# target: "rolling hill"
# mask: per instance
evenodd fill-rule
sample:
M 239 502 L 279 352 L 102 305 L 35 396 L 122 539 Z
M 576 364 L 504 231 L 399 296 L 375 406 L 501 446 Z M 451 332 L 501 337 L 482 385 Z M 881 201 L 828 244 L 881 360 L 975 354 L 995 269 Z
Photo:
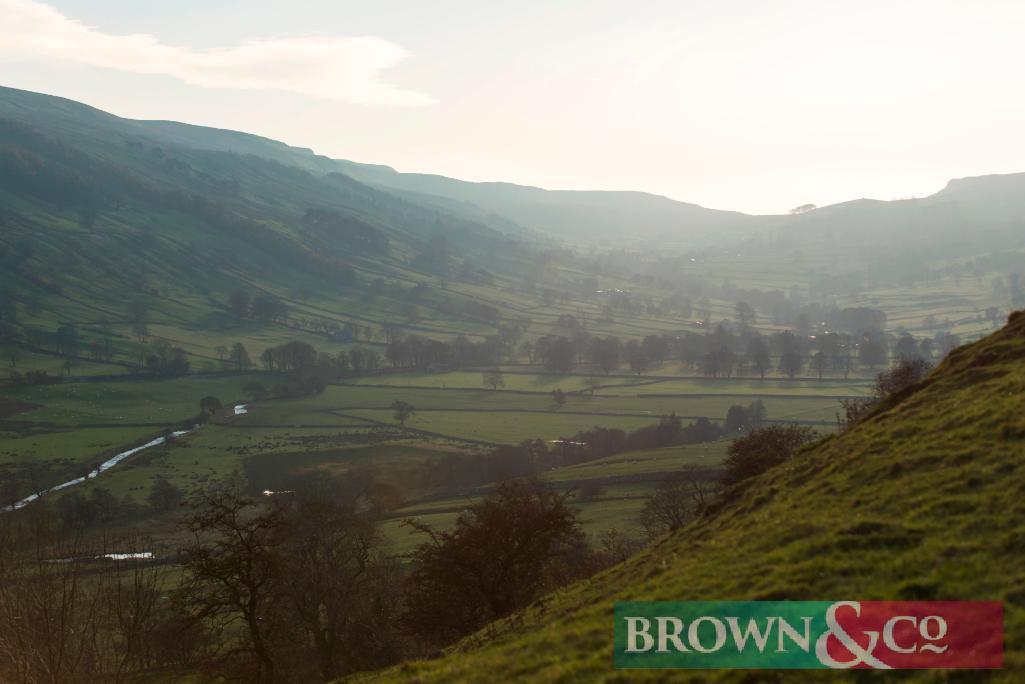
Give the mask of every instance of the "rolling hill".
M 934 252 L 948 255 L 977 253 L 998 248 L 1021 247 L 1025 218 L 1025 174 L 983 176 L 952 180 L 941 190 L 927 197 L 887 201 L 861 199 L 828 206 L 789 218 L 765 230 L 801 243 L 830 242 L 851 246 L 878 246 L 881 252 Z
M 642 192 L 552 190 L 499 182 L 470 182 L 438 175 L 400 172 L 388 166 L 335 159 L 252 134 L 166 121 L 138 121 L 121 118 L 64 98 L 0 87 L 0 118 L 19 122 L 90 153 L 123 161 L 125 147 L 167 148 L 181 154 L 184 149 L 199 167 L 228 155 L 241 164 L 261 165 L 270 162 L 320 179 L 345 177 L 347 183 L 384 192 L 391 201 L 485 225 L 517 236 L 605 247 L 669 247 L 680 251 L 767 237 L 795 244 L 822 242 L 842 243 L 846 247 L 884 244 L 887 249 L 986 249 L 989 245 L 1021 246 L 1025 209 L 1022 199 L 1025 174 L 992 175 L 951 180 L 944 188 L 929 197 L 888 201 L 861 199 L 824 207 L 798 216 L 755 216 L 713 209 Z
M 772 238 L 789 246 L 820 242 L 838 243 L 847 248 L 880 244 L 887 249 L 976 250 L 993 246 L 1021 246 L 1025 207 L 1021 199 L 1025 173 L 957 179 L 930 197 L 885 202 L 863 199 L 824 207 L 798 216 L 753 216 L 731 211 L 720 211 L 641 192 L 551 190 L 508 183 L 477 183 L 428 174 L 398 172 L 391 167 L 330 158 L 257 135 L 166 121 L 138 121 L 121 118 L 64 98 L 0 87 L 0 119 L 26 126 L 41 135 L 112 164 L 126 166 L 161 183 L 222 197 L 229 191 L 251 190 L 246 198 L 277 198 L 278 205 L 312 199 L 325 203 L 341 204 L 366 216 L 379 215 L 388 204 L 389 222 L 401 213 L 422 239 L 424 225 L 456 221 L 531 240 L 555 240 L 592 247 L 667 248 L 683 251 L 746 240 Z M 297 181 L 306 191 L 295 196 Z M 344 198 L 336 196 L 343 185 Z
M 178 330 L 221 330 L 242 338 L 259 337 L 282 322 L 233 322 L 227 314 L 228 295 L 236 291 L 278 298 L 304 319 L 332 325 L 409 321 L 414 308 L 422 330 L 473 333 L 495 329 L 477 315 L 484 304 L 462 291 L 439 292 L 438 278 L 473 284 L 513 275 L 520 279 L 536 239 L 508 221 L 491 220 L 460 209 L 420 204 L 365 185 L 328 167 L 311 154 L 247 134 L 160 122 L 133 122 L 68 100 L 10 89 L 0 89 L 0 295 L 3 323 L 49 331 L 74 323 L 89 344 L 111 338 L 121 355 L 128 354 L 131 321 Z M 190 349 L 178 332 L 172 339 L 200 357 L 211 358 L 216 342 Z
M 642 681 L 788 681 L 831 680 L 830 673 L 716 672 L 614 671 L 611 667 L 612 604 L 618 600 L 774 599 L 815 600 L 1003 600 L 1005 612 L 1005 670 L 958 679 L 936 672 L 908 672 L 905 681 L 1021 681 L 1025 669 L 1025 435 L 1022 395 L 1025 390 L 1025 313 L 1019 312 L 996 334 L 954 352 L 933 374 L 846 434 L 830 437 L 730 494 L 718 509 L 617 567 L 552 595 L 526 612 L 462 642 L 440 659 L 408 664 L 379 676 L 383 680 L 487 682 L 499 672 L 507 680 L 547 682 Z
M 943 269 L 974 273 L 980 302 L 985 273 L 1008 275 L 1020 270 L 1025 237 L 1021 187 L 1025 174 L 961 179 L 929 198 L 891 202 L 857 200 L 793 216 L 753 216 L 717 211 L 641 193 L 551 191 L 502 183 L 475 183 L 334 159 L 250 134 L 163 121 L 130 121 L 66 99 L 0 87 L 0 320 L 1 344 L 9 348 L 12 326 L 21 327 L 16 344 L 35 330 L 47 335 L 76 327 L 85 348 L 114 349 L 104 360 L 79 358 L 79 373 L 119 373 L 137 365 L 144 352 L 132 342 L 133 328 L 144 322 L 159 338 L 190 353 L 194 369 L 217 369 L 222 347 L 245 339 L 257 354 L 268 345 L 299 338 L 321 346 L 340 327 L 364 326 L 361 340 L 374 344 L 388 324 L 446 339 L 465 334 L 479 341 L 511 326 L 527 326 L 533 338 L 567 313 L 593 317 L 590 323 L 619 334 L 622 324 L 602 318 L 603 297 L 616 290 L 651 301 L 682 295 L 708 298 L 718 317 L 733 309 L 736 283 L 784 294 L 793 287 L 808 287 L 821 297 L 856 297 L 874 289 L 929 281 Z M 241 320 L 230 315 L 229 297 L 237 291 L 281 301 L 292 315 L 278 320 Z M 964 288 L 956 280 L 953 292 L 936 301 L 964 308 Z M 29 340 L 35 364 L 55 370 L 62 361 L 43 362 L 41 345 Z M 660 329 L 678 330 L 694 323 L 669 318 Z M 623 248 L 633 254 L 601 253 L 601 247 Z M 629 329 L 647 329 L 639 319 Z
M 683 238 L 699 244 L 724 237 L 719 231 L 726 231 L 731 236 L 749 223 L 749 217 L 736 212 L 716 211 L 654 195 L 636 192 L 585 192 L 553 191 L 505 183 L 473 183 L 435 175 L 399 173 L 389 167 L 332 159 L 256 135 L 166 121 L 139 121 L 124 119 L 67 99 L 0 87 L 0 117 L 32 125 L 50 135 L 72 137 L 77 145 L 102 155 L 140 141 L 171 148 L 254 157 L 297 168 L 319 176 L 340 174 L 411 201 L 451 213 L 467 214 L 509 230 L 529 231 L 558 239 L 620 242 L 616 238 L 626 231 L 633 235 L 679 241 Z

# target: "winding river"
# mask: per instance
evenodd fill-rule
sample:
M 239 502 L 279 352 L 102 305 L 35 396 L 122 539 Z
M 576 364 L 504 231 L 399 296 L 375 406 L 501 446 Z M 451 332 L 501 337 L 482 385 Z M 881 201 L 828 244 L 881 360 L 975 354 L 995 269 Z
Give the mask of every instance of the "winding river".
M 102 463 L 95 469 L 83 476 L 73 479 L 24 498 L 0 510 L 5 511 L 14 511 L 22 508 L 48 494 L 54 493 L 70 487 L 85 483 L 88 479 L 92 479 L 113 468 L 125 460 L 138 453 L 149 448 L 161 445 L 167 441 L 167 437 L 161 436 L 141 445 L 119 453 Z M 244 415 L 248 412 L 245 404 L 240 404 L 233 407 L 234 416 Z M 170 434 L 173 439 L 188 434 L 199 427 L 195 425 L 192 429 L 175 431 Z

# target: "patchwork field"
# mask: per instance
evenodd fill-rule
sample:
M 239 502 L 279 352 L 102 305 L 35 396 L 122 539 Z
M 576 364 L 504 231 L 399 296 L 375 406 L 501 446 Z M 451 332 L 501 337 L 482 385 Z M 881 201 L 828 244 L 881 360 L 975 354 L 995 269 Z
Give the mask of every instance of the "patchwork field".
M 319 395 L 297 399 L 249 402 L 245 415 L 226 415 L 168 445 L 139 454 L 95 482 L 118 495 L 130 494 L 138 501 L 145 500 L 157 475 L 190 493 L 219 480 L 244 474 L 248 458 L 275 454 L 276 467 L 296 472 L 320 467 L 329 472 L 342 472 L 352 463 L 371 464 L 381 473 L 402 464 L 405 444 L 434 444 L 441 448 L 467 451 L 538 438 L 550 442 L 599 426 L 633 431 L 674 412 L 686 422 L 702 417 L 721 423 L 730 407 L 762 400 L 769 421 L 806 423 L 826 432 L 833 428 L 840 397 L 861 396 L 868 388 L 863 380 L 829 381 L 608 377 L 595 392 L 585 391 L 587 376 L 507 373 L 505 386 L 495 391 L 477 386 L 479 371 L 425 374 L 396 373 L 372 376 L 358 383 L 330 385 Z M 7 468 L 12 484 L 8 488 L 23 495 L 38 487 L 49 487 L 78 475 L 101 459 L 196 415 L 201 397 L 214 395 L 227 405 L 248 400 L 244 387 L 254 381 L 272 385 L 274 376 L 258 373 L 168 380 L 123 380 L 9 388 L 7 397 L 9 427 L 0 432 L 0 467 Z M 721 456 L 720 445 L 631 455 L 588 464 L 545 475 L 554 481 L 665 473 Z M 412 405 L 415 412 L 400 426 L 390 406 L 398 398 Z M 571 388 L 561 406 L 552 399 L 551 387 Z M 610 516 L 596 501 L 586 505 L 601 520 Z M 625 498 L 613 507 L 634 506 Z

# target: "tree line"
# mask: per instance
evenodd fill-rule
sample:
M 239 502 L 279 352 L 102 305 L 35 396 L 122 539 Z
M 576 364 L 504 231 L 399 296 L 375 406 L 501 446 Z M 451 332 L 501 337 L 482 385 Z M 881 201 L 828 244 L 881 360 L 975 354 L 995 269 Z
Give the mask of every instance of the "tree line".
M 961 344 L 957 335 L 942 333 L 933 338 L 916 338 L 907 333 L 897 336 L 888 336 L 880 332 L 866 333 L 858 337 L 841 333 L 801 336 L 789 330 L 765 335 L 753 329 L 731 329 L 724 324 L 704 334 L 692 333 L 649 335 L 641 339 L 623 339 L 613 336 L 592 336 L 580 331 L 565 335 L 551 334 L 520 346 L 529 360 L 554 373 L 568 373 L 582 365 L 609 374 L 625 367 L 635 374 L 643 374 L 670 361 L 677 361 L 697 374 L 709 377 L 757 376 L 763 378 L 773 372 L 792 378 L 803 374 L 847 376 L 858 368 L 874 369 L 886 366 L 891 359 L 901 360 L 919 358 L 929 361 L 940 359 Z

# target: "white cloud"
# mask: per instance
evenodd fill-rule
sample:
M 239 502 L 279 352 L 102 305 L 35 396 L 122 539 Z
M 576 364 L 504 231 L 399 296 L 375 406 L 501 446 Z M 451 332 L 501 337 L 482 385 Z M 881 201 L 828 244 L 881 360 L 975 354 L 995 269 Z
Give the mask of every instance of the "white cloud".
M 31 0 L 0 0 L 0 58 L 71 63 L 138 73 L 166 75 L 196 86 L 235 89 L 276 89 L 324 99 L 372 105 L 417 106 L 432 103 L 430 96 L 394 86 L 382 80 L 382 73 L 410 54 L 400 46 L 375 36 L 349 37 L 319 36 L 255 39 L 234 47 L 201 50 L 164 44 L 153 36 L 145 34 L 117 35 L 102 32 L 67 17 L 51 6 Z

